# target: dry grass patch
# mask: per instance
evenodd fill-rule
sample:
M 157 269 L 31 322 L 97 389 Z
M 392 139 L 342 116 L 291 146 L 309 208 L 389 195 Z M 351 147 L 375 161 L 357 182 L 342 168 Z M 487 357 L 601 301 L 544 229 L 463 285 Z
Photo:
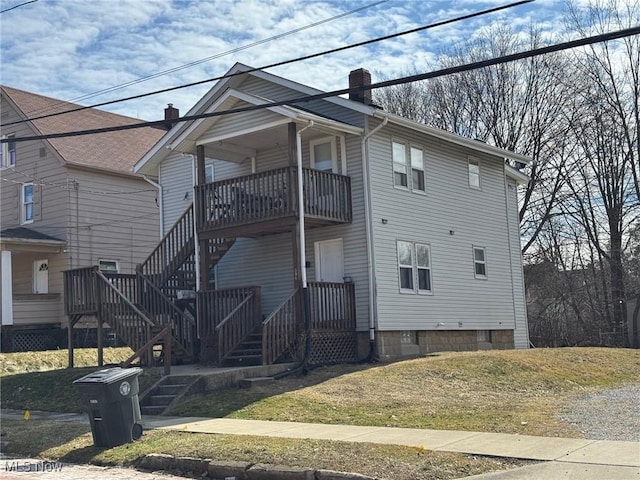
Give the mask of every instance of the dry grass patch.
M 369 366 L 332 367 L 315 371 L 304 377 L 283 379 L 274 385 L 256 387 L 248 391 L 229 390 L 192 399 L 174 408 L 170 414 L 304 422 L 482 431 L 551 436 L 578 437 L 582 434 L 554 417 L 564 403 L 578 395 L 627 383 L 639 383 L 637 373 L 640 369 L 640 351 L 624 349 L 588 348 L 566 348 L 562 349 L 547 349 L 448 353 L 385 365 Z
M 91 463 L 101 465 L 135 465 L 147 453 L 157 453 L 232 461 L 243 461 L 308 467 L 316 469 L 322 468 L 359 473 L 389 480 L 445 480 L 516 467 L 530 463 L 516 460 L 490 458 L 441 452 L 421 451 L 414 448 L 371 444 L 354 444 L 342 442 L 269 438 L 250 436 L 216 435 L 157 430 L 145 433 L 140 441 L 108 449 L 94 448 L 88 426 L 46 421 L 10 421 L 3 424 L 3 429 L 8 432 L 9 452 L 24 454 L 76 463 Z

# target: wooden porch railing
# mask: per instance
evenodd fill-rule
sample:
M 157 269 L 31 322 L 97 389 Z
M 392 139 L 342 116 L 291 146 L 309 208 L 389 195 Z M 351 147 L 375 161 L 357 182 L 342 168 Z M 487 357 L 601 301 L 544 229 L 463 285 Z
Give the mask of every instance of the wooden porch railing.
M 272 170 L 196 186 L 195 191 L 198 229 L 203 230 L 237 226 L 263 221 L 295 216 L 298 211 L 298 198 L 297 167 L 285 167 Z M 351 193 L 350 178 L 346 176 L 305 168 L 303 174 L 305 215 L 338 223 L 351 222 Z
M 355 300 L 355 285 L 351 283 L 308 282 L 309 308 L 312 330 L 351 331 L 355 331 L 356 327 Z
M 65 313 L 68 315 L 77 315 L 97 313 L 99 305 L 98 291 L 95 274 L 98 269 L 98 266 L 89 267 L 70 270 L 64 272 L 64 293 Z
M 202 337 L 210 336 L 216 334 L 216 327 L 237 307 L 248 297 L 258 292 L 259 296 L 260 287 L 252 286 L 214 290 L 197 292 L 197 310 L 199 334 Z
M 100 300 L 99 318 L 107 321 L 121 339 L 135 351 L 138 350 L 152 338 L 153 321 L 139 308 L 134 304 L 119 287 L 123 287 L 127 290 L 135 283 L 135 275 L 133 279 L 125 275 L 113 275 L 109 278 L 96 268 L 95 273 L 99 290 Z M 142 353 L 141 360 L 148 364 L 152 362 L 150 352 Z
M 298 342 L 301 341 L 302 326 L 299 322 L 301 307 L 300 289 L 296 288 L 287 299 L 286 299 L 264 320 L 262 329 L 263 341 L 262 339 L 263 351 L 263 365 L 268 365 L 272 364 Z
M 261 305 L 260 298 L 260 289 L 256 289 L 249 295 L 236 307 L 216 326 L 215 330 L 218 342 L 218 364 L 222 364 L 228 354 L 241 344 L 244 339 L 260 325 L 261 317 L 260 309 Z
M 157 246 L 143 263 L 139 267 L 139 271 L 159 287 L 163 287 L 167 281 L 178 269 L 187 270 L 184 274 L 190 273 L 195 279 L 195 265 L 185 265 L 186 260 L 195 252 L 193 224 L 194 220 L 194 210 L 192 204 L 176 222 L 172 228 L 165 235 Z

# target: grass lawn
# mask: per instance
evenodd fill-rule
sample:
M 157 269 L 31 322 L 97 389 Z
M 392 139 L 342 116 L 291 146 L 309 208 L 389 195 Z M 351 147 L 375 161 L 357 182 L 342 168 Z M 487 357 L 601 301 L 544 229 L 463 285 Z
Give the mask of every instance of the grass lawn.
M 530 462 L 440 452 L 422 451 L 415 448 L 340 442 L 225 435 L 212 435 L 170 431 L 146 431 L 140 441 L 108 449 L 93 447 L 89 427 L 76 424 L 36 420 L 3 422 L 2 428 L 8 440 L 8 453 L 12 452 L 73 463 L 91 463 L 101 465 L 134 465 L 147 453 L 157 453 L 232 461 L 245 461 L 355 472 L 389 480 L 446 480 L 525 465 Z
M 582 433 L 553 417 L 563 405 L 578 395 L 610 388 L 629 383 L 639 383 L 640 351 L 628 349 L 587 348 L 521 350 L 445 353 L 418 359 L 388 364 L 331 367 L 313 371 L 305 377 L 292 377 L 246 391 L 234 389 L 194 397 L 171 409 L 170 415 L 222 417 L 267 420 L 478 431 L 551 436 L 580 437 Z

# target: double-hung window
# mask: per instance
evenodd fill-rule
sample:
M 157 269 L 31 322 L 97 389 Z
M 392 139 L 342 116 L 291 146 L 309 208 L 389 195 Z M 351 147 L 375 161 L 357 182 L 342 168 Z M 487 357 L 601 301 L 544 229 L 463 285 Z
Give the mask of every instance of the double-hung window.
M 478 160 L 473 159 L 469 158 L 468 161 L 468 166 L 469 186 L 473 188 L 480 189 L 480 164 Z
M 392 145 L 393 168 L 394 180 L 394 186 L 408 189 L 414 192 L 426 192 L 424 152 L 422 148 L 417 146 L 408 146 L 404 143 L 393 140 Z
M 33 183 L 27 183 L 21 185 L 21 223 L 24 224 L 33 222 L 34 218 L 34 188 Z
M 9 141 L 1 144 L 0 155 L 0 168 L 6 168 L 15 166 L 16 160 L 16 149 L 15 134 L 11 134 L 1 137 Z
M 478 247 L 474 246 L 473 249 L 474 269 L 474 273 L 475 277 L 483 279 L 487 278 L 486 251 L 486 247 Z
M 393 141 L 392 144 L 393 170 L 394 176 L 394 186 L 399 187 L 408 188 L 407 162 L 406 161 L 406 148 L 405 144 Z
M 430 253 L 430 245 L 404 241 L 398 241 L 397 246 L 399 275 L 400 291 L 404 293 L 416 293 L 423 294 L 432 293 L 432 283 Z

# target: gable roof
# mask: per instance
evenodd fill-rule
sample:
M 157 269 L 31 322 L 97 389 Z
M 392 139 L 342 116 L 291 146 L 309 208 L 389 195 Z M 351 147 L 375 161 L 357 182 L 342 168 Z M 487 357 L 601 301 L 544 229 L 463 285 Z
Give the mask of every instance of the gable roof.
M 146 127 L 135 129 L 97 134 L 58 138 L 44 140 L 56 150 L 64 162 L 68 164 L 124 173 L 131 175 L 131 167 L 167 132 L 159 128 Z M 128 117 L 92 108 L 66 114 L 31 121 L 27 122 L 37 134 L 47 134 L 140 123 L 139 119 Z M 22 119 L 63 111 L 80 107 L 79 105 L 5 86 L 1 88 L 3 94 L 15 108 Z

